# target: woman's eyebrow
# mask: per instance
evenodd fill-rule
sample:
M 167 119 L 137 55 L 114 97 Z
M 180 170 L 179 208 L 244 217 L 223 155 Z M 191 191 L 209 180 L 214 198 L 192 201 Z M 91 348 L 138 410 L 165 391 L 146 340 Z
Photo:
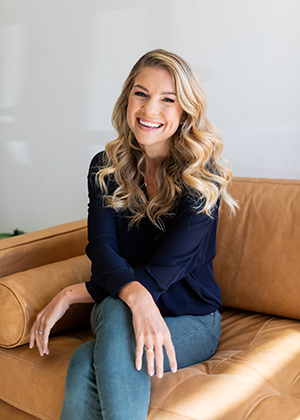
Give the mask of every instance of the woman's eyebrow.
M 134 85 L 134 88 L 138 88 L 143 90 L 147 92 L 149 92 L 147 88 L 146 88 L 141 85 L 137 84 L 138 85 Z M 177 96 L 175 92 L 162 92 L 161 95 L 172 95 Z
M 162 92 L 162 95 L 172 95 L 177 96 L 175 92 Z
M 137 85 L 139 84 L 135 85 L 134 84 L 134 88 L 139 88 L 146 91 L 147 92 L 149 92 L 146 88 L 141 85 Z

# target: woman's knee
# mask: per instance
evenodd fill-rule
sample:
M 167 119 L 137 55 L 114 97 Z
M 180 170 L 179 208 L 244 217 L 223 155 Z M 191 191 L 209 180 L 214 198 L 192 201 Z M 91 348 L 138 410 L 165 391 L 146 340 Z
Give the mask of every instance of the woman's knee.
M 91 318 L 92 330 L 95 335 L 97 328 L 104 326 L 107 328 L 114 330 L 116 328 L 122 328 L 129 324 L 131 327 L 132 323 L 132 319 L 131 312 L 129 308 L 121 299 L 115 298 L 109 296 L 99 303 L 95 305 L 92 311 Z
M 108 297 L 94 308 L 92 316 L 92 327 L 96 340 L 95 354 L 99 355 L 107 361 L 115 358 L 119 360 L 126 354 L 130 363 L 134 363 L 135 351 L 136 344 L 131 311 L 127 305 L 122 300 Z M 96 361 L 99 361 L 98 356 Z

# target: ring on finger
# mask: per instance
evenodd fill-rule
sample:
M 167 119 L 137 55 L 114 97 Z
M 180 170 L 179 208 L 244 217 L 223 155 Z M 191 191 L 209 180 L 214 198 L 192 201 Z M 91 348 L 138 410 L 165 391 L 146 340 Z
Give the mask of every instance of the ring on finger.
M 147 348 L 145 345 L 145 351 L 148 352 L 154 352 L 154 348 Z
M 36 334 L 44 334 L 42 331 L 36 330 Z

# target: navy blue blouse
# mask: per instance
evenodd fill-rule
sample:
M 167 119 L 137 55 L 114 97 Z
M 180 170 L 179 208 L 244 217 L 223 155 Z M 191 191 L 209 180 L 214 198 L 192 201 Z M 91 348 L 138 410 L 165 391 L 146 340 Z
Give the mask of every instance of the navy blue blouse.
M 221 306 L 221 291 L 214 278 L 212 261 L 216 253 L 216 232 L 218 216 L 218 207 L 217 205 L 212 219 L 205 214 L 197 214 L 190 199 L 185 196 L 180 202 L 175 211 L 175 217 L 165 219 L 165 233 L 155 227 L 149 219 L 145 217 L 137 228 L 128 229 L 128 219 L 123 212 L 119 212 L 103 206 L 103 199 L 100 189 L 96 186 L 94 178 L 95 168 L 102 165 L 103 151 L 94 157 L 91 163 L 88 178 L 89 199 L 88 212 L 88 242 L 86 252 L 92 263 L 92 277 L 86 284 L 87 289 L 95 301 L 99 302 L 109 295 L 116 297 L 119 290 L 126 284 L 133 281 L 139 281 L 151 294 L 163 316 L 196 315 L 204 315 L 215 311 Z M 115 187 L 116 183 L 110 183 L 109 189 Z

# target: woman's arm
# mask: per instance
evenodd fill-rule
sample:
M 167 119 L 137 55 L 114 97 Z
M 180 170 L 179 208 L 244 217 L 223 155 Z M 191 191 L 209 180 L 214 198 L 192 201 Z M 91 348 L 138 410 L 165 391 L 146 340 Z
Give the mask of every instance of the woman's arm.
M 103 196 L 94 179 L 94 173 L 103 163 L 103 151 L 94 157 L 91 162 L 88 177 L 88 191 L 89 195 L 88 214 L 88 244 L 86 248 L 86 253 L 92 263 L 92 274 L 91 279 L 87 284 L 87 289 L 96 302 L 99 302 L 109 295 L 116 296 L 118 291 L 126 284 L 136 280 L 132 269 L 123 257 L 120 256 L 118 244 L 117 222 L 114 211 L 110 208 L 103 206 Z M 109 188 L 115 189 L 110 186 Z
M 35 342 L 41 356 L 50 354 L 48 345 L 50 332 L 53 327 L 56 323 L 66 312 L 73 303 L 90 303 L 95 302 L 87 291 L 85 283 L 80 283 L 68 287 L 64 289 L 53 298 L 49 303 L 38 315 L 31 329 L 29 347 L 33 349 Z M 36 331 L 40 331 L 42 333 L 37 333 Z

